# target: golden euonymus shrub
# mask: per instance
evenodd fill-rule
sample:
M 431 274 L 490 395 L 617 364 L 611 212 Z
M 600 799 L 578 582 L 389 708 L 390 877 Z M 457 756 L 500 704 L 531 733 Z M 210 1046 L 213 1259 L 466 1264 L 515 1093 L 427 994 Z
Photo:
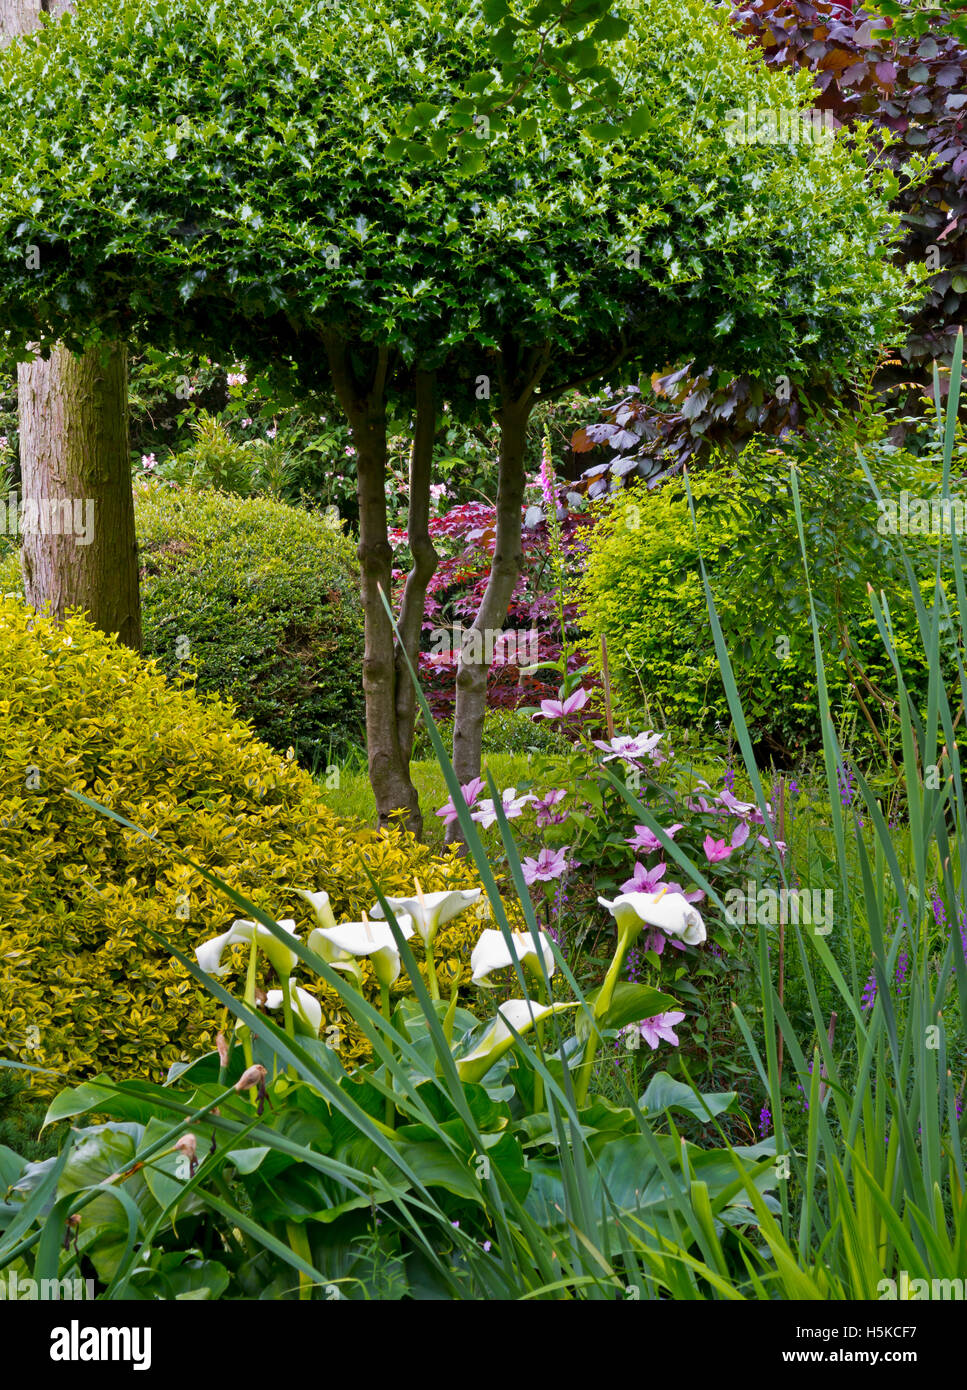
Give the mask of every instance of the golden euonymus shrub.
M 96 1072 L 163 1077 L 171 1063 L 210 1049 L 221 1018 L 218 1006 L 149 933 L 155 931 L 190 955 L 198 942 L 226 929 L 238 912 L 201 875 L 166 852 L 174 847 L 277 916 L 290 916 L 307 929 L 315 923 L 294 888 L 327 889 L 339 920 L 357 920 L 375 901 L 366 867 L 388 896 L 412 893 L 414 875 L 426 890 L 473 886 L 472 868 L 452 852 L 440 858 L 402 831 L 375 831 L 336 820 L 311 777 L 258 741 L 230 708 L 169 685 L 155 667 L 76 617 L 60 628 L 8 596 L 0 603 L 0 1051 L 59 1074 L 42 1082 L 45 1090 Z M 469 953 L 481 923 L 470 911 L 440 932 L 436 956 L 469 979 Z M 69 790 L 81 792 L 143 827 L 157 842 L 136 834 L 73 798 Z M 342 1056 L 350 1063 L 364 1053 L 365 1042 L 344 1017 Z M 338 997 L 300 971 L 301 982 L 317 991 L 329 1016 L 338 1013 Z

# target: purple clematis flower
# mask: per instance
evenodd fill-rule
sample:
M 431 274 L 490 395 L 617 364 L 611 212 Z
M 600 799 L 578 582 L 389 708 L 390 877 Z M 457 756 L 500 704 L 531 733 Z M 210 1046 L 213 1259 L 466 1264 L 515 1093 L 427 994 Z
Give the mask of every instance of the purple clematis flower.
M 538 829 L 561 823 L 567 818 L 565 814 L 556 812 L 553 808 L 568 795 L 565 789 L 558 789 L 547 792 L 544 797 L 535 801 L 536 822 Z
M 667 870 L 667 864 L 662 862 L 649 869 L 640 863 L 636 861 L 632 877 L 620 886 L 622 892 L 638 892 L 655 893 L 663 886 L 661 882 Z M 667 885 L 669 891 L 677 891 L 677 886 Z
M 568 846 L 564 846 L 556 852 L 546 847 L 541 850 L 537 858 L 525 858 L 522 862 L 522 870 L 525 882 L 530 886 L 537 882 L 550 882 L 562 877 L 572 865 L 567 857 Z
M 588 693 L 584 688 L 580 688 L 564 701 L 556 700 L 542 700 L 540 712 L 535 712 L 533 718 L 545 717 L 549 719 L 559 719 L 566 718 L 584 708 L 588 699 Z
M 674 1029 L 686 1018 L 683 1011 L 670 1011 L 647 1019 L 641 1020 L 637 1026 L 641 1035 L 652 1049 L 656 1049 L 661 1041 L 666 1041 L 675 1046 L 679 1046 L 679 1041 Z
M 661 843 L 656 835 L 647 826 L 635 825 L 635 836 L 627 838 L 626 842 L 630 845 L 633 850 L 646 853 L 654 852 L 662 848 Z M 670 839 L 674 839 L 676 832 L 684 827 L 681 822 L 666 828 L 664 832 Z
M 503 789 L 502 798 L 502 808 L 505 816 L 509 820 L 520 816 L 527 804 L 537 799 L 531 794 L 523 794 L 518 798 L 515 787 Z M 471 814 L 473 820 L 481 824 L 482 828 L 488 828 L 497 822 L 497 814 L 493 800 L 488 798 L 480 802 L 479 806 Z
M 476 778 L 461 786 L 462 795 L 467 808 L 473 807 L 480 793 L 485 788 L 485 781 L 480 778 Z M 452 796 L 444 807 L 435 812 L 436 816 L 444 818 L 445 823 L 448 827 L 458 819 Z
M 706 835 L 702 845 L 707 859 L 710 864 L 720 862 L 729 858 L 732 852 L 732 846 L 726 844 L 724 839 L 714 840 L 711 835 Z
M 609 742 L 594 740 L 594 745 L 607 755 L 602 760 L 606 762 L 618 758 L 627 761 L 631 761 L 650 755 L 654 758 L 654 749 L 663 736 L 661 733 L 649 732 L 635 736 L 625 735 L 614 737 Z

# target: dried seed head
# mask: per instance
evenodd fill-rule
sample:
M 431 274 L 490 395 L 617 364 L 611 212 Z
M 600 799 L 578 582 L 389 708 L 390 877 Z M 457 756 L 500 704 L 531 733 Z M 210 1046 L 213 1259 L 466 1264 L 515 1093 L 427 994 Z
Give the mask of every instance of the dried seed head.
M 223 1032 L 218 1032 L 216 1039 L 216 1046 L 221 1066 L 225 1068 L 228 1064 L 230 1051 L 228 1043 Z
M 254 1086 L 258 1086 L 262 1090 L 264 1083 L 267 1072 L 265 1067 L 259 1064 L 254 1064 L 246 1070 L 235 1086 L 235 1091 L 240 1092 Z
M 191 1163 L 195 1163 L 197 1152 L 197 1140 L 193 1133 L 187 1132 L 179 1138 L 174 1147 L 178 1151 L 186 1155 Z

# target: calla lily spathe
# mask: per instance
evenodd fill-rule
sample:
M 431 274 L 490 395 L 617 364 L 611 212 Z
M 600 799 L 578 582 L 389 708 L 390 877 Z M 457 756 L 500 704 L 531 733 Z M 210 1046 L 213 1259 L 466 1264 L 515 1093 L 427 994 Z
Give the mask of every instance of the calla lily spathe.
M 597 899 L 614 917 L 620 933 L 632 941 L 646 925 L 659 928 L 666 936 L 678 938 L 688 945 L 698 945 L 706 940 L 707 934 L 703 918 L 682 894 L 670 892 L 647 893 L 643 892 L 630 892 L 618 896 L 612 901 L 602 898 Z
M 298 962 L 298 956 L 281 941 L 265 926 L 245 919 L 237 919 L 227 932 L 206 941 L 196 948 L 195 953 L 198 964 L 205 973 L 218 977 L 227 973 L 228 967 L 221 964 L 225 950 L 230 946 L 246 942 L 251 943 L 254 935 L 258 947 L 266 957 L 280 978 L 288 977 Z M 282 919 L 275 924 L 297 940 L 297 929 L 293 919 Z
M 314 892 L 297 888 L 296 892 L 310 905 L 320 927 L 329 928 L 337 925 L 335 916 L 331 907 L 329 893 L 323 890 Z
M 323 1015 L 322 1007 L 319 1001 L 306 990 L 290 982 L 290 997 L 295 1031 L 304 1035 L 318 1037 L 321 1030 Z M 275 1011 L 283 1008 L 283 990 L 268 990 L 265 1001 L 265 1007 L 269 1010 Z
M 506 1053 L 516 1040 L 512 1028 L 519 1034 L 526 1033 L 534 1024 L 551 1014 L 578 1006 L 574 1003 L 558 1003 L 551 1005 L 541 1005 L 529 1000 L 511 999 L 500 1006 L 497 1017 L 487 1029 L 472 1052 L 455 1062 L 461 1081 L 474 1082 L 480 1080 L 493 1065 Z
M 380 984 L 387 987 L 395 982 L 401 971 L 400 955 L 388 921 L 366 921 L 313 929 L 307 944 L 335 969 L 347 969 L 361 979 L 356 958 L 369 957 Z M 413 919 L 405 914 L 396 917 L 401 934 L 407 940 L 414 935 Z
M 430 946 L 440 926 L 453 918 L 477 901 L 481 892 L 480 888 L 472 890 L 457 890 L 429 893 L 418 893 L 415 897 L 385 899 L 398 919 L 401 912 L 409 915 L 426 946 Z M 375 904 L 371 911 L 371 916 L 382 919 L 384 915 L 381 905 Z
M 500 930 L 486 929 L 481 935 L 471 955 L 472 983 L 482 985 L 490 974 L 512 965 L 516 957 L 526 972 L 540 979 L 544 978 L 539 962 L 538 951 L 532 935 L 528 932 L 511 933 L 512 947 Z M 545 933 L 539 932 L 540 950 L 548 977 L 554 974 L 556 964 L 550 943 Z

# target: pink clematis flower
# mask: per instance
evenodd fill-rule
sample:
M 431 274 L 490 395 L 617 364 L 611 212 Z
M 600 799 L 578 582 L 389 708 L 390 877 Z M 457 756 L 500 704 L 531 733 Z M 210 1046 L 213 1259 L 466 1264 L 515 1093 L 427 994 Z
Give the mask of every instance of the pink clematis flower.
M 706 835 L 702 845 L 707 859 L 710 864 L 720 862 L 729 858 L 732 852 L 732 846 L 726 844 L 724 839 L 714 840 L 711 835 Z
M 502 796 L 502 808 L 507 820 L 512 819 L 520 816 L 528 803 L 535 801 L 536 797 L 531 794 L 525 794 L 518 797 L 514 787 L 504 789 Z M 480 823 L 483 828 L 488 828 L 497 822 L 497 814 L 493 800 L 487 797 L 472 814 L 472 819 Z
M 657 893 L 662 886 L 661 881 L 667 871 L 667 866 L 664 861 L 649 869 L 640 863 L 636 861 L 632 877 L 621 886 L 621 892 L 636 892 Z M 667 885 L 668 891 L 673 891 L 673 885 Z M 674 891 L 678 891 L 678 886 L 674 885 Z
M 661 843 L 656 835 L 645 825 L 635 825 L 635 836 L 627 838 L 626 842 L 630 845 L 633 850 L 648 853 L 656 851 L 662 848 Z M 684 827 L 680 822 L 665 829 L 665 833 L 670 839 L 674 839 L 676 832 Z
M 683 1011 L 669 1011 L 647 1019 L 641 1020 L 637 1026 L 640 1034 L 654 1051 L 662 1040 L 675 1046 L 679 1046 L 679 1041 L 674 1029 L 686 1018 Z
M 474 805 L 480 793 L 486 785 L 483 779 L 476 778 L 461 786 L 461 790 L 465 804 L 469 808 Z M 458 820 L 457 810 L 451 797 L 444 807 L 435 812 L 436 816 L 443 818 L 447 827 Z
M 568 795 L 565 789 L 556 789 L 546 793 L 544 797 L 535 801 L 536 823 L 539 828 L 562 823 L 567 818 L 565 813 L 556 812 L 553 808 Z
M 588 693 L 584 688 L 580 688 L 563 701 L 557 700 L 541 700 L 541 709 L 533 715 L 534 719 L 544 717 L 550 719 L 559 719 L 566 718 L 584 708 L 588 699 Z
M 550 882 L 562 877 L 571 866 L 567 858 L 568 845 L 555 852 L 546 847 L 541 850 L 537 858 L 525 858 L 522 862 L 522 871 L 525 882 L 530 886 L 537 882 Z
M 594 745 L 607 755 L 602 760 L 606 762 L 618 758 L 627 761 L 642 758 L 648 755 L 654 756 L 653 751 L 663 736 L 659 733 L 649 732 L 633 736 L 623 735 L 612 738 L 609 742 L 594 740 Z

